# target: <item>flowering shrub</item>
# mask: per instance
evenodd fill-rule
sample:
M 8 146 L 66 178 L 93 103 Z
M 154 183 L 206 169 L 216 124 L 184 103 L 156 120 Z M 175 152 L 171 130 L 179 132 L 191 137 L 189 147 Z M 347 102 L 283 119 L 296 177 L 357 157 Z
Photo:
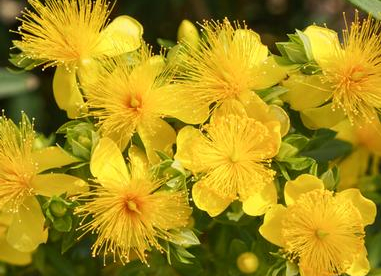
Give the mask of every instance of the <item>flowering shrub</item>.
M 33 123 L 24 112 L 18 126 L 4 114 L 0 117 L 0 258 L 6 275 L 139 275 L 284 275 L 289 276 L 380 275 L 381 243 L 376 204 L 381 202 L 380 182 L 381 128 L 379 113 L 381 106 L 381 23 L 370 16 L 361 20 L 356 10 L 354 22 L 347 22 L 341 40 L 336 32 L 326 27 L 313 25 L 289 35 L 289 41 L 277 43 L 280 55 L 270 53 L 258 34 L 243 23 L 229 20 L 203 22 L 197 27 L 185 19 L 179 27 L 177 44 L 156 54 L 143 39 L 143 26 L 133 18 L 125 15 L 109 20 L 113 4 L 102 0 L 28 0 L 31 7 L 23 12 L 10 61 L 22 70 L 55 67 L 52 89 L 58 107 L 66 112 L 70 120 L 56 131 L 65 138 L 65 144 L 53 145 L 33 130 Z

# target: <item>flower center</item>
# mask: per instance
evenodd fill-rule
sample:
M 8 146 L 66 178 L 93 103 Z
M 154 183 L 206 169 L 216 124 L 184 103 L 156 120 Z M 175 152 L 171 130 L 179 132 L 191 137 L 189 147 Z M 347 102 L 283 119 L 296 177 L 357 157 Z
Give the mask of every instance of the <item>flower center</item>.
M 130 110 L 131 110 L 137 113 L 141 113 L 143 105 L 141 96 L 138 94 L 131 94 L 127 100 L 126 103 L 126 107 Z
M 324 231 L 320 229 L 317 229 L 315 232 L 317 238 L 321 239 L 322 241 L 327 235 L 328 237 L 329 233 Z
M 125 199 L 124 202 L 124 207 L 126 212 L 130 214 L 136 214 L 141 215 L 141 210 L 139 210 L 139 204 L 136 199 Z

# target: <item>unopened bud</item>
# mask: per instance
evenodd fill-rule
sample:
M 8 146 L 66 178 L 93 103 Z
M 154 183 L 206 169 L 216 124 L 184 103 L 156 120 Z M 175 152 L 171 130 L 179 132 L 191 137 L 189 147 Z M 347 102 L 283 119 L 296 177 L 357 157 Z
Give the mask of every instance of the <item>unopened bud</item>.
M 258 269 L 259 263 L 257 256 L 254 253 L 250 252 L 246 252 L 239 255 L 239 257 L 237 259 L 237 266 L 240 271 L 245 274 L 249 274 L 253 273 Z
M 51 202 L 51 203 L 49 207 L 52 214 L 56 217 L 62 217 L 66 214 L 67 210 L 67 208 L 63 202 L 55 201 Z
M 179 42 L 182 42 L 188 45 L 192 46 L 197 47 L 199 40 L 199 34 L 197 29 L 193 23 L 192 23 L 188 20 L 183 20 L 180 25 L 178 29 L 178 31 L 177 38 Z

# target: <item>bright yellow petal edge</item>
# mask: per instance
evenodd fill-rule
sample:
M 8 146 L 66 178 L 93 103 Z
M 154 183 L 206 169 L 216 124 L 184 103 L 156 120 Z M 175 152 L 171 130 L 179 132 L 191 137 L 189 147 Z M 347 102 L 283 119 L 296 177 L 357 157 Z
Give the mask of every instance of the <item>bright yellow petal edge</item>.
M 285 201 L 287 205 L 290 205 L 296 202 L 301 194 L 311 191 L 315 189 L 324 189 L 324 185 L 323 181 L 312 175 L 304 174 L 299 176 L 294 180 L 286 182 L 284 189 L 284 193 Z
M 130 178 L 128 173 L 125 161 L 120 150 L 116 144 L 109 138 L 105 137 L 100 139 L 91 157 L 90 166 L 90 170 L 93 176 L 101 180 L 110 180 L 119 181 Z

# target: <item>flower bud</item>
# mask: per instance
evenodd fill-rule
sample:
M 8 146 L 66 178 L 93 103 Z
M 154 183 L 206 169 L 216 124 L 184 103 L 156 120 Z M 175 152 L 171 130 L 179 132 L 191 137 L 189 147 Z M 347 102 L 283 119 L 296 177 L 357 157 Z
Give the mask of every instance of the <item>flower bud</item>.
M 178 29 L 178 31 L 177 38 L 179 42 L 182 42 L 187 44 L 191 46 L 197 47 L 199 39 L 199 34 L 197 29 L 193 23 L 192 23 L 188 20 L 183 20 L 180 25 Z
M 254 253 L 250 252 L 245 252 L 241 254 L 240 254 L 238 258 L 237 259 L 237 266 L 240 271 L 245 274 L 249 274 L 253 273 L 258 269 L 259 263 L 257 256 Z
M 56 217 L 62 217 L 66 214 L 67 210 L 66 204 L 60 201 L 54 201 L 52 202 L 51 202 L 49 207 L 52 214 L 53 215 Z

